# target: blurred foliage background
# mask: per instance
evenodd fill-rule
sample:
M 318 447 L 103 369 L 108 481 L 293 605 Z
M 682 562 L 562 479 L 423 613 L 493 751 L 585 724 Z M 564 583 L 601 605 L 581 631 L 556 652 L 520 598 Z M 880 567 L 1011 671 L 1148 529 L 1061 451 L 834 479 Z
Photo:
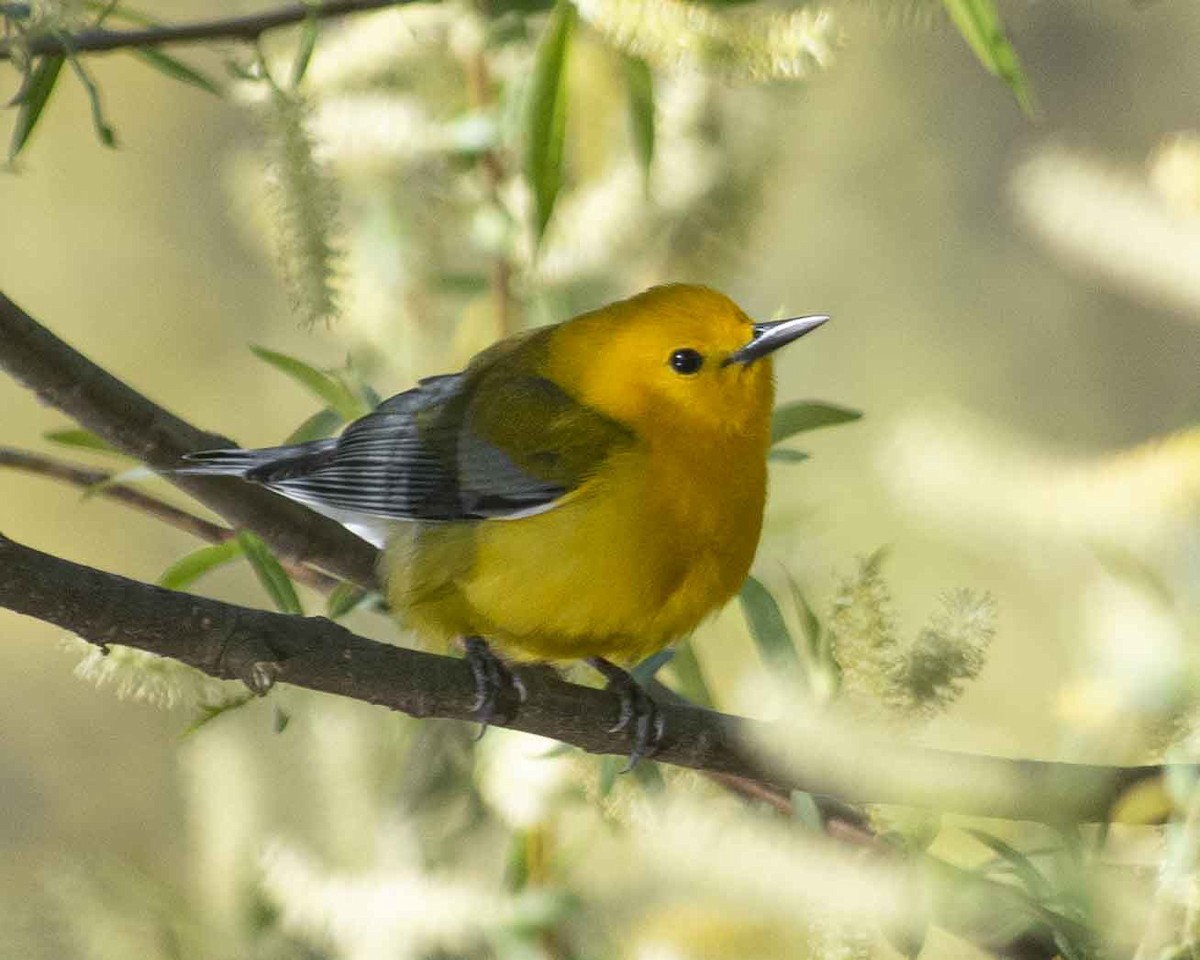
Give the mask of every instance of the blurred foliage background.
M 551 13 L 522 6 L 414 5 L 323 24 L 302 82 L 291 84 L 303 28 L 268 34 L 257 51 L 233 44 L 168 51 L 220 81 L 224 98 L 166 78 L 126 52 L 86 58 L 119 149 L 97 143 L 88 96 L 67 70 L 13 170 L 1 177 L 0 283 L 7 294 L 90 357 L 187 419 L 255 446 L 279 442 L 322 404 L 246 348 L 258 343 L 389 394 L 457 365 L 504 331 L 556 319 L 665 280 L 710 282 L 756 316 L 827 311 L 835 321 L 779 363 L 780 401 L 817 398 L 865 411 L 862 421 L 791 443 L 812 459 L 776 464 L 757 573 L 799 638 L 789 579 L 826 624 L 849 691 L 897 716 L 897 674 L 880 648 L 916 642 L 937 665 L 956 653 L 966 688 L 908 713 L 906 730 L 932 744 L 980 752 L 1114 763 L 1189 756 L 1196 642 L 1200 210 L 1199 15 L 1189 2 L 1001 4 L 1025 80 L 1007 85 L 989 74 L 939 4 L 866 2 L 778 7 L 585 0 Z M 654 768 L 612 783 L 611 766 L 495 729 L 474 749 L 466 725 L 392 717 L 366 706 L 282 690 L 187 733 L 199 706 L 233 694 L 164 683 L 170 710 L 74 678 L 81 651 L 50 628 L 0 612 L 0 955 L 16 957 L 730 957 L 895 955 L 864 911 L 811 896 L 829 880 L 801 845 L 770 892 L 755 886 L 765 848 L 791 850 L 798 837 L 695 776 Z M 1064 913 L 1084 918 L 1113 952 L 1190 943 L 1195 919 L 1194 830 L 1115 829 L 1103 845 L 1088 833 L 1088 870 L 1068 869 L 1081 844 L 1040 826 L 984 824 L 1022 849 L 1051 849 L 1044 871 Z M 0 523 L 8 536 L 76 560 L 150 581 L 197 544 L 142 515 L 40 480 L 0 472 Z M 736 604 L 697 633 L 692 648 L 714 702 L 728 711 L 772 717 L 784 697 Z M 52 452 L 42 434 L 68 424 L 14 384 L 1 381 L 0 443 Z M 1005 867 L 954 818 L 895 818 L 898 831 L 971 866 Z M 245 604 L 269 603 L 244 563 L 214 569 L 196 588 Z M 730 888 L 683 855 L 705 831 L 728 838 Z M 144 3 L 144 12 L 175 21 L 259 9 L 240 3 Z M 388 622 L 360 609 L 348 621 L 358 631 L 397 640 Z M 973 947 L 937 932 L 923 956 L 962 956 Z M 562 188 L 555 198 L 555 128 L 564 121 Z M 750 618 L 772 615 L 770 600 L 748 598 Z M 561 74 L 552 70 L 555 38 L 568 51 Z M 86 20 L 95 9 L 67 5 L 56 12 Z

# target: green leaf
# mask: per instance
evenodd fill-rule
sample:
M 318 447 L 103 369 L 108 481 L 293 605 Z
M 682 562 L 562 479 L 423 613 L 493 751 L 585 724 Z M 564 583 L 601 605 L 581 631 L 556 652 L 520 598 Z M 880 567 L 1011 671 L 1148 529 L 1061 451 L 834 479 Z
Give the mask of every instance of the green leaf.
M 790 796 L 793 811 L 792 817 L 819 834 L 824 831 L 824 819 L 811 793 L 794 789 Z
M 527 886 L 529 877 L 529 831 L 517 829 L 510 836 L 508 854 L 506 859 L 503 882 L 505 890 L 516 891 L 523 889 Z
M 242 546 L 235 538 L 222 543 L 203 547 L 186 555 L 167 568 L 158 579 L 158 586 L 174 590 L 183 590 L 212 570 L 242 556 Z
M 796 581 L 789 574 L 788 579 L 791 595 L 799 616 L 801 627 L 804 633 L 807 651 L 812 662 L 819 662 L 822 656 L 822 647 L 823 631 L 820 622 Z
M 59 445 L 120 456 L 125 456 L 105 441 L 88 430 L 77 428 L 69 428 L 45 432 L 43 438 Z
M 223 97 L 223 91 L 217 82 L 190 65 L 156 48 L 145 47 L 129 49 L 130 53 L 147 65 L 173 79 L 198 88 L 218 97 Z
M 1018 878 L 1032 896 L 1044 903 L 1054 898 L 1054 888 L 1028 857 L 1001 839 L 979 829 L 964 827 L 964 831 L 986 846 L 1007 863 L 1011 865 Z
M 616 783 L 616 779 L 623 767 L 625 762 L 621 757 L 606 755 L 600 759 L 599 767 L 598 794 L 600 798 L 607 798 L 611 793 Z
M 773 413 L 771 428 L 771 440 L 772 446 L 796 434 L 855 421 L 862 417 L 861 411 L 823 402 L 808 401 L 789 403 L 777 408 Z
M 367 598 L 369 591 L 348 582 L 340 582 L 329 595 L 327 602 L 326 614 L 329 619 L 336 620 L 346 615 L 355 609 Z
M 810 459 L 810 454 L 805 452 L 786 448 L 774 448 L 769 451 L 767 460 L 782 463 L 798 463 L 806 461 Z
M 250 563 L 264 589 L 268 594 L 279 611 L 290 614 L 302 615 L 303 611 L 293 583 L 278 560 L 262 540 L 248 531 L 240 531 L 236 537 L 246 558 Z
M 739 593 L 739 599 L 751 633 L 764 663 L 770 669 L 782 669 L 795 676 L 802 675 L 802 666 L 782 613 L 774 598 L 765 586 L 753 577 L 748 577 Z
M 713 708 L 714 701 L 706 681 L 699 661 L 695 653 L 691 640 L 685 640 L 678 645 L 671 667 L 681 693 L 692 702 L 704 707 Z
M 319 20 L 313 11 L 310 11 L 303 24 L 299 43 L 293 63 L 290 84 L 292 89 L 297 88 L 306 75 L 315 47 L 319 31 Z
M 674 650 L 664 648 L 646 658 L 633 667 L 629 674 L 639 683 L 643 684 L 653 679 L 662 668 L 674 658 L 675 654 Z
M 277 704 L 275 704 L 273 714 L 272 729 L 275 734 L 282 734 L 287 728 L 290 723 L 291 718 L 290 713 L 283 709 Z
M 1007 37 L 993 0 L 943 0 L 944 8 L 983 66 L 1009 86 L 1024 113 L 1031 117 L 1037 113 L 1031 89 L 1024 75 L 1018 56 Z
M 20 104 L 9 147 L 9 161 L 14 161 L 26 145 L 35 128 L 54 89 L 66 57 L 60 54 L 52 54 L 41 57 L 31 71 L 20 93 Z
M 251 691 L 237 695 L 220 704 L 200 706 L 197 717 L 193 721 L 180 735 L 181 739 L 187 738 L 194 734 L 209 723 L 222 715 L 242 707 L 256 699 L 255 695 Z
M 640 58 L 624 56 L 624 63 L 631 133 L 635 152 L 645 175 L 649 176 L 653 160 L 655 143 L 655 111 L 653 75 L 648 64 Z
M 68 46 L 67 60 L 76 77 L 84 88 L 89 102 L 94 131 L 103 145 L 112 148 L 116 148 L 117 140 L 115 132 L 105 117 L 99 88 L 82 62 Z M 59 33 L 57 35 L 66 45 L 68 41 L 67 35 Z
M 294 430 L 284 441 L 285 445 L 299 444 L 329 437 L 346 421 L 337 411 L 327 407 L 309 417 Z
M 254 345 L 250 348 L 257 357 L 290 377 L 319 397 L 345 420 L 354 420 L 364 412 L 362 402 L 341 380 L 294 357 Z
M 660 793 L 666 788 L 665 780 L 658 765 L 652 762 L 642 759 L 632 768 L 631 772 L 640 785 L 649 792 Z
M 525 174 L 534 197 L 534 245 L 540 245 L 562 184 L 567 105 L 567 66 L 569 46 L 577 15 L 570 0 L 558 0 L 539 42 L 534 61 L 527 102 L 527 134 L 525 148 Z

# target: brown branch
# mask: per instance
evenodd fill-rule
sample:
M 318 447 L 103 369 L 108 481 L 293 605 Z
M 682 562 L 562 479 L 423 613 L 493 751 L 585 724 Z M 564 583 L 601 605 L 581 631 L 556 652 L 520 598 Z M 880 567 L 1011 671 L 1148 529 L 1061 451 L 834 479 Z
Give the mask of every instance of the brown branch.
M 300 618 L 240 607 L 143 584 L 38 552 L 0 536 L 0 606 L 68 628 L 92 643 L 119 643 L 176 659 L 221 678 L 254 678 L 256 663 L 277 664 L 277 678 L 292 684 L 378 704 L 416 716 L 472 720 L 475 688 L 463 661 L 364 639 L 323 618 Z M 1167 768 L 1154 766 L 1124 768 L 997 758 L 891 743 L 872 745 L 893 758 L 886 776 L 872 781 L 870 770 L 855 773 L 859 792 L 845 801 L 934 807 L 970 815 L 1051 822 L 1108 820 L 1115 800 L 1133 786 L 1161 779 Z M 657 761 L 823 795 L 839 796 L 841 783 L 820 754 L 824 745 L 813 745 L 815 775 L 800 775 L 773 767 L 745 744 L 780 740 L 772 725 L 666 701 L 660 705 L 667 729 Z M 607 733 L 619 709 L 615 694 L 563 682 L 548 670 L 523 671 L 528 699 L 511 725 L 515 729 L 556 739 L 593 753 L 622 754 L 629 750 L 628 735 Z M 957 790 L 947 795 L 926 782 L 926 770 L 965 771 Z M 1011 786 L 998 794 L 990 785 L 1001 778 Z M 911 767 L 920 777 L 903 775 Z
M 51 405 L 64 412 L 122 452 L 165 472 L 177 466 L 182 455 L 188 452 L 236 445 L 225 437 L 200 430 L 163 409 L 87 359 L 36 322 L 0 292 L 0 367 Z M 310 565 L 365 587 L 374 587 L 377 550 L 337 523 L 261 488 L 233 479 L 165 474 L 168 479 L 237 527 L 253 530 L 281 557 L 297 565 Z
M 513 266 L 507 254 L 501 251 L 496 253 L 490 266 L 489 278 L 498 336 L 502 338 L 512 333 L 515 328 L 512 292 Z M 494 106 L 495 94 L 485 51 L 482 46 L 468 53 L 464 68 L 467 79 L 467 87 L 472 107 L 478 111 Z M 479 156 L 477 164 L 483 174 L 488 202 L 497 207 L 501 206 L 501 192 L 505 176 L 504 162 L 496 149 L 486 149 Z
M 113 474 L 22 450 L 0 446 L 0 467 L 60 481 L 81 489 L 95 489 L 95 495 L 130 507 L 212 544 L 224 543 L 236 536 L 236 531 L 211 522 L 165 501 L 124 484 L 110 482 Z M 330 593 L 340 581 L 311 568 L 283 559 L 282 564 L 293 579 L 324 593 Z
M 222 40 L 254 41 L 264 33 L 277 28 L 300 23 L 311 16 L 321 19 L 335 17 L 408 3 L 414 0 L 327 0 L 323 3 L 286 5 L 263 13 L 188 23 L 157 26 L 119 31 L 103 29 L 84 30 L 65 37 L 46 34 L 30 38 L 22 47 L 32 55 L 97 52 Z M 0 42 L 0 60 L 11 59 L 18 44 L 13 41 Z
M 462 660 L 396 647 L 363 638 L 324 618 L 302 618 L 246 608 L 144 584 L 45 554 L 0 535 L 0 606 L 62 627 L 97 645 L 121 644 L 178 660 L 217 678 L 253 680 L 266 674 L 279 681 L 380 705 L 415 716 L 473 720 L 475 689 L 470 670 Z M 1016 890 L 929 857 L 918 857 L 910 863 L 915 883 L 930 881 L 930 915 L 937 923 L 1000 955 L 1046 959 L 1054 955 L 1053 935 L 1036 905 Z M 749 731 L 759 738 L 770 728 L 764 724 L 662 700 L 666 732 L 656 760 L 700 770 L 739 792 L 789 813 L 791 788 L 820 792 L 821 785 L 780 778 L 742 745 Z M 528 698 L 510 727 L 559 740 L 592 753 L 624 755 L 630 748 L 628 736 L 607 731 L 620 708 L 615 694 L 567 683 L 546 669 L 521 671 Z M 987 797 L 954 808 L 967 813 L 1058 819 L 1071 808 L 1079 820 L 1104 803 L 1060 788 L 1073 776 L 1087 787 L 1098 773 L 1108 783 L 1111 769 L 1023 763 L 1025 769 L 1056 775 L 1061 782 L 1057 797 L 1042 796 L 1036 777 L 1024 806 L 1003 812 Z M 902 858 L 902 854 L 847 817 L 831 832 L 877 856 Z M 928 802 L 911 784 L 882 783 L 874 795 L 854 799 L 895 803 Z M 1160 776 L 1160 767 L 1124 772 L 1138 776 Z M 947 762 L 959 762 L 963 755 L 943 753 Z M 1009 922 L 995 923 L 998 913 Z

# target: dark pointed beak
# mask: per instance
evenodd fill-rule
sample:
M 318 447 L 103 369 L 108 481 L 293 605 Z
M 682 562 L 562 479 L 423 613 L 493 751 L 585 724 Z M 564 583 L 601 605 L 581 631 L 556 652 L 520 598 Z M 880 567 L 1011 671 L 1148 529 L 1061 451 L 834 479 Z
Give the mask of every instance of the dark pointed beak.
M 767 355 L 816 329 L 830 319 L 827 315 L 814 315 L 753 324 L 753 337 L 747 344 L 730 354 L 725 360 L 723 366 L 735 363 L 748 364 Z

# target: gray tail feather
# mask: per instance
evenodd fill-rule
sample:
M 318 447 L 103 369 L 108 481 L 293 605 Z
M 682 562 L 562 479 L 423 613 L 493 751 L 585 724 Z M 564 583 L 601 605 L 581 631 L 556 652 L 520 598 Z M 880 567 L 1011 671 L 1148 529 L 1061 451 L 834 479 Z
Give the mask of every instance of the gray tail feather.
M 279 466 L 317 457 L 333 449 L 336 444 L 336 440 L 319 440 L 308 443 L 268 448 L 250 449 L 237 448 L 201 451 L 187 454 L 182 457 L 183 464 L 170 472 L 179 475 L 199 475 L 247 477 L 252 471 Z

